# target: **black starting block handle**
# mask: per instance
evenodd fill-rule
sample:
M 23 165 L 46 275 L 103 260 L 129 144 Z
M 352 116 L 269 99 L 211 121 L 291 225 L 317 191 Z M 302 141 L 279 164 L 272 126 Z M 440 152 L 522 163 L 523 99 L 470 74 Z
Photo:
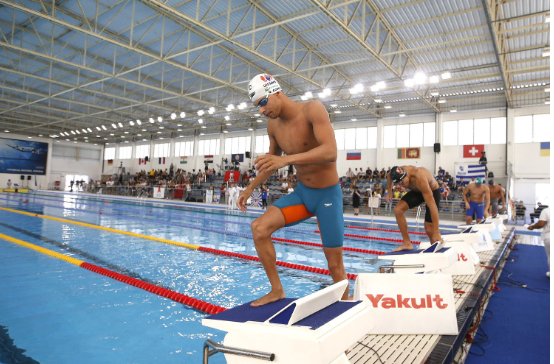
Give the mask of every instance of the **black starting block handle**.
M 227 354 L 242 356 L 267 361 L 274 361 L 275 357 L 275 354 L 253 351 L 229 347 L 219 344 L 210 339 L 209 339 L 204 342 L 203 357 L 203 364 L 208 364 L 209 357 L 219 352 Z

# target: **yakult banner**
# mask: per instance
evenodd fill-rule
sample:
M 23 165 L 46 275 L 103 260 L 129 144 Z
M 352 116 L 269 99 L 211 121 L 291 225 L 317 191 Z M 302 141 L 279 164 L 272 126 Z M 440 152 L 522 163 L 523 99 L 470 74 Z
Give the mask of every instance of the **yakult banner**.
M 373 328 L 368 334 L 424 334 L 457 335 L 458 331 L 452 281 L 452 276 L 448 274 L 416 274 L 410 275 L 369 273 L 358 275 L 355 285 L 354 294 L 354 300 L 363 300 L 371 307 L 375 309 L 375 324 Z

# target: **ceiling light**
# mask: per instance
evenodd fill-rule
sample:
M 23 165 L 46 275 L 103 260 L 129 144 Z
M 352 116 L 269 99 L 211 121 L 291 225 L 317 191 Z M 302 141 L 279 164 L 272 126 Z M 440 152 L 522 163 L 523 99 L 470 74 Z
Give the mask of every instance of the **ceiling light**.
M 75 135 L 75 132 L 73 131 L 71 131 L 71 134 Z
M 229 119 L 231 118 L 227 115 L 223 118 L 227 121 L 231 120 Z M 260 116 L 260 114 L 257 114 L 255 115 Z
M 335 108 L 337 107 L 337 104 L 331 104 L 330 107 Z
M 143 133 L 144 132 L 148 131 L 146 129 L 142 129 Z
M 157 118 L 158 122 L 162 122 L 163 120 L 163 119 L 161 116 Z
M 303 95 L 300 97 L 302 101 L 306 101 L 308 98 L 304 95 Z
M 119 127 L 121 127 L 122 129 L 123 126 L 121 122 L 118 123 Z
M 550 48 L 548 47 L 549 48 L 545 48 L 542 53 L 542 56 L 545 57 L 549 57 L 550 55 Z
M 227 126 L 233 125 L 230 123 L 226 123 Z
M 134 122 L 132 121 L 129 122 L 131 126 L 134 126 Z
M 260 123 L 263 121 L 259 119 L 258 118 L 257 122 Z
M 339 110 L 335 110 L 334 112 L 335 114 L 339 114 L 342 112 Z
M 113 132 L 112 134 L 111 132 L 110 136 L 114 136 Z
M 210 114 L 213 114 L 215 112 L 215 108 L 214 107 L 210 107 L 208 110 L 209 115 Z
M 401 117 L 405 117 L 407 115 L 403 112 L 402 112 L 398 115 Z
M 247 129 L 250 131 L 253 131 L 253 129 L 251 128 Z
M 228 131 L 226 130 L 224 130 L 223 133 L 228 133 Z
M 205 129 L 207 127 L 205 126 L 201 126 L 201 128 Z
M 545 23 L 550 23 L 550 15 L 549 13 L 545 15 Z
M 112 127 L 115 129 L 117 129 L 117 125 L 116 124 L 112 124 Z
M 356 120 L 358 119 L 355 118 L 351 119 L 351 121 L 358 121 Z
M 545 104 L 550 104 L 550 97 L 547 97 L 545 100 Z
M 205 134 L 204 133 L 200 133 L 201 136 Z
M 203 123 L 203 119 L 198 119 L 198 123 L 202 124 Z
M 107 128 L 103 125 L 101 126 L 103 130 L 107 130 Z
M 438 103 L 444 103 L 447 101 L 443 98 L 439 98 L 438 101 Z
M 180 115 L 181 118 L 183 118 L 187 115 L 186 114 L 185 112 L 181 112 Z
M 4 130 L 5 133 L 9 133 L 9 130 Z
M 457 112 L 457 108 L 453 107 L 451 109 L 450 107 L 450 112 L 453 113 Z
M 376 85 L 374 85 L 370 87 L 370 90 L 373 92 L 375 92 L 379 90 L 378 86 Z
M 308 92 L 310 91 L 306 92 L 304 95 L 309 99 L 309 98 L 313 98 L 313 96 L 312 92 Z
M 429 94 L 432 96 L 439 96 L 439 92 L 437 91 L 433 91 Z
M 127 131 L 125 131 L 124 134 L 129 134 L 129 132 Z
M 31 139 L 33 137 L 30 136 L 27 138 Z
M 435 75 L 434 76 L 430 76 L 429 78 L 429 82 L 432 83 L 438 83 L 440 80 L 439 76 Z
M 102 136 L 98 135 L 95 137 L 99 138 Z
M 177 131 L 181 132 L 183 130 L 181 129 L 177 129 Z
M 381 82 L 377 82 L 376 85 L 377 86 L 379 90 L 386 88 L 386 83 L 383 81 L 379 81 Z
M 546 92 L 550 92 L 550 87 L 547 87 L 543 90 Z
M 153 118 L 149 118 L 149 122 L 152 123 L 154 123 L 154 119 Z
M 100 127 L 96 127 L 97 130 L 100 131 L 101 131 L 101 128 Z
M 374 99 L 375 102 L 380 103 L 382 102 L 382 99 Z
M 385 105 L 384 108 L 387 109 L 389 109 L 393 107 L 390 105 Z
M 444 80 L 445 79 L 450 79 L 451 77 L 451 73 L 447 71 L 448 72 L 445 72 L 441 74 L 441 78 Z
M 140 125 L 142 124 L 141 121 L 141 120 L 137 119 L 136 122 L 139 126 Z
M 226 107 L 230 110 L 232 110 L 236 107 L 232 104 L 230 104 Z
M 408 79 L 404 81 L 406 87 L 413 87 L 415 82 L 413 79 Z
M 204 113 L 204 111 L 202 110 L 200 110 L 197 112 L 198 116 L 202 116 Z
M 160 134 L 163 133 L 159 131 L 156 133 Z
M 164 129 L 164 127 L 162 126 L 160 126 L 159 129 Z
M 92 134 L 92 130 L 89 128 L 87 128 L 88 132 L 91 132 Z
M 327 95 L 331 95 L 332 92 L 331 91 L 329 88 L 325 88 L 323 91 L 324 94 Z
M 66 135 L 62 132 L 61 134 L 60 132 L 60 136 L 62 136 L 62 137 Z M 10 132 L 7 130 L 5 130 L 5 132 Z
M 69 136 L 69 133 L 67 132 L 64 133 L 66 134 L 64 135 Z
M 88 139 L 88 137 L 84 137 L 84 139 Z
M 415 84 L 423 84 L 427 80 L 427 76 L 422 72 L 416 72 L 414 75 L 414 80 Z
M 327 96 L 325 93 L 321 92 L 322 93 L 318 93 L 318 97 L 322 99 L 326 98 Z

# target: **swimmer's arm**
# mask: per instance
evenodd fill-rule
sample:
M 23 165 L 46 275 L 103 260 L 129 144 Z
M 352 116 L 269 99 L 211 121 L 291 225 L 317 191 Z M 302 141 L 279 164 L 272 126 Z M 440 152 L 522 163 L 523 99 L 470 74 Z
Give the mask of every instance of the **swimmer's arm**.
M 268 178 L 276 171 L 273 170 L 265 170 L 259 172 L 255 178 L 247 187 L 245 191 L 251 194 L 255 188 L 262 184 Z M 269 122 L 268 124 L 268 134 L 270 142 L 269 154 L 281 157 L 283 152 L 278 144 L 271 129 Z
M 323 164 L 336 161 L 337 157 L 337 149 L 334 131 L 331 125 L 327 111 L 322 103 L 318 101 L 310 101 L 303 112 L 307 115 L 308 121 L 312 126 L 314 134 L 319 146 L 306 152 L 292 155 L 286 155 L 286 164 L 301 165 Z
M 485 211 L 488 211 L 488 209 L 490 205 L 490 190 L 486 185 L 485 188 Z
M 427 206 L 430 210 L 431 214 L 431 218 L 433 222 L 433 229 L 435 234 L 439 234 L 439 214 L 433 194 L 427 179 L 423 177 L 424 178 L 417 178 L 416 184 L 418 189 L 420 190 L 423 196 Z
M 469 191 L 469 184 L 467 185 L 466 186 L 463 191 L 463 196 L 462 196 L 466 204 L 469 203 L 467 195 Z

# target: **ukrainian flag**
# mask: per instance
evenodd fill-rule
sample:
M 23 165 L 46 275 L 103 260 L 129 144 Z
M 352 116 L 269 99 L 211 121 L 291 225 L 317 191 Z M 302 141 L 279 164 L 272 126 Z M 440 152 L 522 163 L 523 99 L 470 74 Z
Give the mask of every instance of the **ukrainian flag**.
M 550 156 L 550 142 L 541 142 L 540 145 L 540 155 L 543 156 Z

